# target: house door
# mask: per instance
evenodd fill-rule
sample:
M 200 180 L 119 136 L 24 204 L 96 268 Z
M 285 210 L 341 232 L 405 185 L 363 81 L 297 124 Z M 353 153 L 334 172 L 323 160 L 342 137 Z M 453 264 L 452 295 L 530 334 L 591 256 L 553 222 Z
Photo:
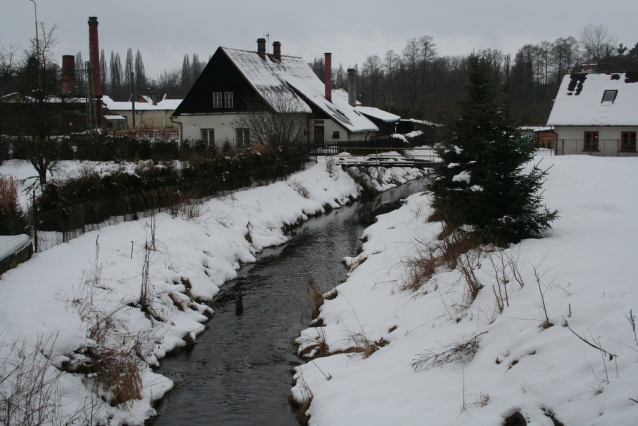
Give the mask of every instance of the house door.
M 323 143 L 324 141 L 324 127 L 322 126 L 314 126 L 314 143 Z

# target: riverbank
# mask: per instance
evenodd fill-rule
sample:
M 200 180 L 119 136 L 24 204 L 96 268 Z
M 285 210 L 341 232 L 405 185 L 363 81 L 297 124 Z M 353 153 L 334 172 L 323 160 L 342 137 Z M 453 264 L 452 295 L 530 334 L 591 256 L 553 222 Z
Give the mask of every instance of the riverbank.
M 290 177 L 287 181 L 235 193 L 223 198 L 210 200 L 173 216 L 167 213 L 159 213 L 136 221 L 107 226 L 33 256 L 31 260 L 4 274 L 0 282 L 0 357 L 5 367 L 25 359 L 20 353 L 31 354 L 40 371 L 44 367 L 49 377 L 61 374 L 47 409 L 57 410 L 63 417 L 72 413 L 89 414 L 94 422 L 136 425 L 156 413 L 151 405 L 174 385 L 170 379 L 150 370 L 166 354 L 195 340 L 204 328 L 202 324 L 213 312 L 207 305 L 225 282 L 236 277 L 241 265 L 255 261 L 255 254 L 266 247 L 283 244 L 288 240 L 282 229 L 330 209 L 337 209 L 359 195 L 360 189 L 346 172 L 321 160 L 306 170 Z M 421 175 L 420 170 L 385 171 L 376 182 L 381 190 Z M 2 395 L 10 394 L 12 380 L 2 383 Z M 24 346 L 24 352 L 16 351 L 13 343 Z M 119 404 L 127 396 L 139 397 Z M 55 366 L 66 371 L 59 374 Z
M 566 156 L 543 158 L 543 167 L 552 167 L 543 188 L 545 205 L 560 212 L 560 216 L 544 239 L 526 240 L 503 251 L 488 250 L 468 260 L 474 262 L 474 279 L 483 287 L 472 302 L 465 293 L 467 275 L 445 266 L 438 267 L 430 280 L 414 288 L 415 261 L 424 258 L 442 230 L 440 223 L 426 221 L 431 213 L 427 194 L 412 195 L 402 208 L 382 216 L 365 231 L 362 251 L 357 257 L 346 259 L 351 269 L 347 282 L 337 287 L 337 297 L 324 301 L 319 314 L 321 327 L 306 328 L 298 339 L 299 351 L 310 357 L 328 353 L 296 369 L 293 397 L 299 402 L 309 401 L 310 425 L 499 425 L 523 419 L 528 425 L 578 425 L 633 424 L 638 415 L 635 379 L 638 375 L 638 343 L 633 325 L 638 303 L 636 287 L 638 265 L 632 258 L 638 231 L 632 224 L 638 220 L 638 190 L 634 183 L 638 177 L 638 159 Z

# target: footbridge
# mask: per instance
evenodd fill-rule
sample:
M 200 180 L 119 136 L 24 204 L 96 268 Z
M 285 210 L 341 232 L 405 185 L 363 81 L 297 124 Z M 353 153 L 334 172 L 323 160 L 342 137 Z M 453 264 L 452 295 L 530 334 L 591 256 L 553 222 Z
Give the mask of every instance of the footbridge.
M 410 148 L 408 149 L 397 149 L 389 152 L 375 153 L 364 155 L 358 155 L 345 152 L 331 155 L 327 152 L 325 156 L 330 156 L 336 163 L 345 167 L 402 167 L 419 168 L 423 169 L 428 168 L 432 168 L 439 160 L 435 150 L 428 148 Z M 357 152 L 353 150 L 349 152 Z

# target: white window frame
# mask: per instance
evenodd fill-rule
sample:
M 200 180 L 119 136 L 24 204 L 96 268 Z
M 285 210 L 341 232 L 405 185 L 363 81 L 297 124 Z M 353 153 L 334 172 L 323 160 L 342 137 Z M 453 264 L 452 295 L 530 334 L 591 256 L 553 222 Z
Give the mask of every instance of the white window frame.
M 224 95 L 224 102 L 225 108 L 233 108 L 233 92 L 225 92 Z
M 213 108 L 220 109 L 218 108 L 222 108 L 222 92 L 213 92 Z
M 215 134 L 214 129 L 201 129 L 201 139 L 207 147 L 208 146 L 215 146 Z
M 236 128 L 236 146 L 239 147 L 245 147 L 250 146 L 250 133 L 249 129 L 245 128 Z

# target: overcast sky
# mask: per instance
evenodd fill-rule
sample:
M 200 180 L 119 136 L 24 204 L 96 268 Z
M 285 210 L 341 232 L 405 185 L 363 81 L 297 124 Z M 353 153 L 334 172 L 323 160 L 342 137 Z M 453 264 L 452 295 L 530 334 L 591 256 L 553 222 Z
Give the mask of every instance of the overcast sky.
M 88 59 L 88 16 L 98 16 L 100 48 L 105 50 L 108 58 L 111 50 L 119 52 L 123 61 L 128 47 L 142 52 L 148 77 L 155 78 L 162 70 L 180 68 L 184 54 L 197 53 L 202 60 L 213 54 L 218 46 L 256 50 L 256 39 L 270 33 L 270 42 L 282 42 L 282 54 L 300 56 L 309 61 L 328 51 L 333 52 L 333 66 L 362 64 L 367 56 L 376 54 L 382 57 L 390 48 L 400 54 L 407 39 L 426 35 L 433 36 L 439 55 L 457 55 L 491 47 L 513 55 L 523 45 L 572 35 L 576 37 L 586 24 L 604 25 L 625 45 L 634 46 L 638 40 L 638 0 L 429 0 L 321 0 L 317 1 L 257 0 L 36 0 L 38 18 L 46 27 L 57 26 L 56 60 L 61 63 L 61 55 L 82 52 L 84 60 Z M 6 45 L 12 43 L 24 48 L 35 35 L 34 4 L 29 0 L 0 0 L 0 41 Z

